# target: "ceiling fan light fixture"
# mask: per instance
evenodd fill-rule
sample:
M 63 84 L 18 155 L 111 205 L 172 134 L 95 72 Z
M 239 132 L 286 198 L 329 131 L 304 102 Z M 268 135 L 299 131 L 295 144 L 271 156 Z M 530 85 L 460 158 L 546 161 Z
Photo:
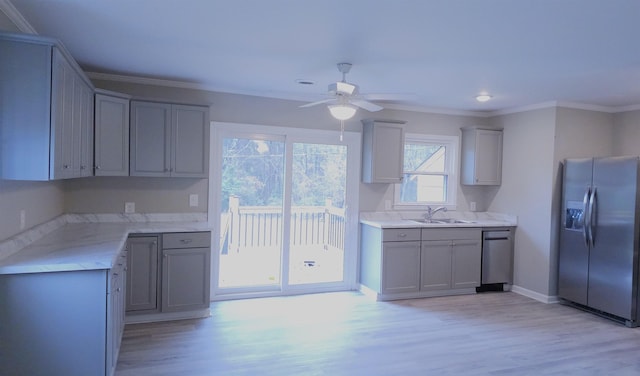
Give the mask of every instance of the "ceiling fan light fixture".
M 492 97 L 492 96 L 486 93 L 483 93 L 478 95 L 474 98 L 479 102 L 486 102 L 493 98 Z
M 328 105 L 329 111 L 333 117 L 339 120 L 347 120 L 351 118 L 355 115 L 356 111 L 356 107 L 348 104 L 337 104 L 335 105 Z

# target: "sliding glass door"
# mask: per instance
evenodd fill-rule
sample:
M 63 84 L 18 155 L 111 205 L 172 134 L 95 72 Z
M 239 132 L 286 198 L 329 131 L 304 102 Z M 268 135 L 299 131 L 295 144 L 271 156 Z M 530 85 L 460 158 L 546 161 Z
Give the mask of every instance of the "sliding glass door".
M 292 170 L 289 251 L 289 285 L 337 282 L 343 281 L 344 270 L 345 207 L 347 168 L 347 147 L 343 145 L 308 143 L 293 143 L 293 157 Z
M 268 294 L 274 295 L 292 292 L 344 290 L 354 288 L 357 235 L 357 209 L 359 152 L 359 138 L 357 134 L 345 134 L 344 141 L 339 141 L 339 132 L 313 131 L 221 123 L 216 125 L 216 158 L 211 162 L 218 166 L 219 179 L 212 178 L 212 197 L 218 197 L 212 211 L 217 213 L 220 244 L 214 262 L 214 276 L 213 291 L 220 296 Z M 348 202 L 356 203 L 351 208 Z
M 221 244 L 218 273 L 218 283 L 221 288 L 279 285 L 281 281 L 281 252 L 284 174 L 284 141 L 231 137 L 222 139 L 222 167 L 220 215 Z

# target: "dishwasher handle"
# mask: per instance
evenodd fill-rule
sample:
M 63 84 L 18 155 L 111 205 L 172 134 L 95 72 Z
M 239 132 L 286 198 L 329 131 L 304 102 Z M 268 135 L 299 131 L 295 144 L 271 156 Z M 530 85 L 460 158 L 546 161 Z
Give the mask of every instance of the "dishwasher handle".
M 511 238 L 507 237 L 485 237 L 484 240 L 508 240 Z

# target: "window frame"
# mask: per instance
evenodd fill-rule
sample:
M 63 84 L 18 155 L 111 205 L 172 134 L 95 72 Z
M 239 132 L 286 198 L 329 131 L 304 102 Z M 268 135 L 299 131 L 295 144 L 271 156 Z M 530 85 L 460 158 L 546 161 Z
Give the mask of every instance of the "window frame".
M 407 143 L 416 143 L 439 144 L 445 146 L 445 172 L 441 174 L 439 173 L 430 173 L 424 175 L 434 175 L 438 176 L 442 175 L 446 176 L 446 190 L 445 194 L 446 200 L 443 202 L 416 202 L 409 203 L 400 201 L 401 187 L 401 183 L 394 184 L 394 209 L 409 210 L 426 210 L 426 206 L 444 206 L 449 210 L 456 210 L 457 188 L 459 184 L 458 164 L 459 148 L 459 137 L 450 135 L 439 135 L 410 133 L 406 133 L 403 145 L 403 150 Z M 403 178 L 404 176 L 404 156 L 403 158 Z

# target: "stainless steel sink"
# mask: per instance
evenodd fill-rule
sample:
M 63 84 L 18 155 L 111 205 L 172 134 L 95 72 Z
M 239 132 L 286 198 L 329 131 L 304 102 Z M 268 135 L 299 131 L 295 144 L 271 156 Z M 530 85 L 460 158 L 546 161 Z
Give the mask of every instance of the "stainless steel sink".
M 441 219 L 430 219 L 432 220 L 423 219 L 411 220 L 422 224 L 468 224 L 475 223 L 474 221 L 464 220 L 455 219 L 449 218 L 445 218 Z

